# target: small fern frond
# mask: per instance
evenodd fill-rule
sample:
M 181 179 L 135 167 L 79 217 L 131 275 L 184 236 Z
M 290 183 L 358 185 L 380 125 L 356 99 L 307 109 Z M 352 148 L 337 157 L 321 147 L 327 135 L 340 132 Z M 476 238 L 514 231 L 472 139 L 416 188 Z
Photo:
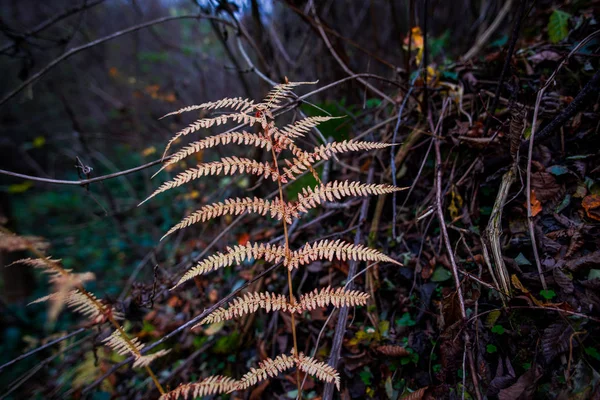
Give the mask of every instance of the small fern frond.
M 124 338 L 119 330 L 115 330 L 110 336 L 103 340 L 106 345 L 111 348 L 120 355 L 127 355 L 131 354 L 137 358 L 141 357 L 139 355 L 144 346 L 139 340 L 138 338 L 128 338 L 127 340 Z
M 199 152 L 202 150 L 214 147 L 220 145 L 226 145 L 231 143 L 236 144 L 240 144 L 262 148 L 266 148 L 269 152 L 271 148 L 271 141 L 257 134 L 241 131 L 243 132 L 228 132 L 208 137 L 202 140 L 191 143 L 172 155 L 158 171 L 153 176 L 153 177 L 169 166 L 174 164 L 191 155 Z
M 223 174 L 226 175 L 233 175 L 236 173 L 247 173 L 262 176 L 266 179 L 270 177 L 273 181 L 277 181 L 280 177 L 277 171 L 272 168 L 267 162 L 259 162 L 251 159 L 232 156 L 223 158 L 219 161 L 204 163 L 199 165 L 195 168 L 191 168 L 179 174 L 172 180 L 164 183 L 153 193 L 146 199 L 140 203 L 140 205 L 157 195 L 173 188 L 179 187 L 188 182 L 199 178 L 203 176 Z
M 279 246 L 268 244 L 261 244 L 248 242 L 246 245 L 237 245 L 233 247 L 228 247 L 226 253 L 217 253 L 207 258 L 200 262 L 193 268 L 188 271 L 179 281 L 174 288 L 195 277 L 233 264 L 239 264 L 245 260 L 250 259 L 263 259 L 269 262 L 278 262 L 285 258 L 285 248 Z
M 277 134 L 289 138 L 295 138 L 304 136 L 304 134 L 308 132 L 313 128 L 324 122 L 326 122 L 335 119 L 346 118 L 343 116 L 334 117 L 332 116 L 312 116 L 299 120 L 287 125 L 280 129 L 276 130 Z
M 252 198 L 246 198 L 239 198 L 227 199 L 222 202 L 214 203 L 203 207 L 188 216 L 176 225 L 171 228 L 160 240 L 176 231 L 189 226 L 198 222 L 202 222 L 225 215 L 239 215 L 245 212 L 250 212 L 262 215 L 270 214 L 271 218 L 279 220 L 285 217 L 288 224 L 292 224 L 292 217 L 298 217 L 298 213 L 290 207 L 282 204 L 278 197 L 271 201 L 256 197 Z
M 149 366 L 153 361 L 169 353 L 171 349 L 163 349 L 149 355 L 144 355 L 136 358 L 136 359 L 133 364 L 133 368 L 141 368 Z
M 226 98 L 216 101 L 212 102 L 208 102 L 197 105 L 188 106 L 175 111 L 168 113 L 158 119 L 162 119 L 169 116 L 181 114 L 187 112 L 203 109 L 208 110 L 218 109 L 225 108 L 230 108 L 237 111 L 244 112 L 252 111 L 255 107 L 254 100 L 245 99 L 240 97 L 236 97 L 234 98 Z
M 301 212 L 306 212 L 310 209 L 315 207 L 325 201 L 332 202 L 348 196 L 362 196 L 386 194 L 405 189 L 389 185 L 381 184 L 364 184 L 359 182 L 343 181 L 345 182 L 335 181 L 326 184 L 318 186 L 314 188 L 303 188 L 301 193 L 298 194 L 298 200 L 294 207 Z
M 315 84 L 319 82 L 317 81 L 313 82 L 289 82 L 276 85 L 271 90 L 263 100 L 264 101 L 260 104 L 264 104 L 269 109 L 273 108 L 279 105 L 282 100 L 290 97 L 293 88 L 302 85 L 311 84 Z
M 365 305 L 369 297 L 369 294 L 355 290 L 351 291 L 346 290 L 343 288 L 334 289 L 329 286 L 325 288 L 316 289 L 312 292 L 303 295 L 302 294 L 298 303 L 296 312 L 309 311 L 318 308 L 323 308 L 332 305 L 337 308 L 341 307 Z
M 38 251 L 44 251 L 49 247 L 49 243 L 44 238 L 35 236 L 20 236 L 8 231 L 0 231 L 0 250 L 11 252 L 27 250 L 31 248 Z
M 295 357 L 288 355 L 282 354 L 273 359 L 268 358 L 258 363 L 258 368 L 251 368 L 249 372 L 244 375 L 236 384 L 234 390 L 243 390 L 252 386 L 261 381 L 278 376 L 279 374 L 292 368 L 297 364 L 297 360 Z
M 334 383 L 339 391 L 340 389 L 340 377 L 338 372 L 332 367 L 325 363 L 319 361 L 313 358 L 300 353 L 297 359 L 297 365 L 300 370 L 321 380 L 330 383 Z
M 237 381 L 231 378 L 223 376 L 211 376 L 197 383 L 184 384 L 169 392 L 162 395 L 158 400 L 179 400 L 177 399 L 191 400 L 199 397 L 231 392 L 236 389 Z
M 355 141 L 351 140 L 350 141 L 336 142 L 318 146 L 311 152 L 306 152 L 298 157 L 294 158 L 291 162 L 286 160 L 288 165 L 284 170 L 283 168 L 282 177 L 292 180 L 295 179 L 295 176 L 300 174 L 311 167 L 316 162 L 322 160 L 327 160 L 335 154 L 356 151 L 364 151 L 383 148 L 391 146 L 391 144 L 376 142 Z
M 334 241 L 324 240 L 306 245 L 302 248 L 293 252 L 289 260 L 286 260 L 286 265 L 290 270 L 296 268 L 300 265 L 304 265 L 314 261 L 326 259 L 331 261 L 334 257 L 340 260 L 372 261 L 375 262 L 389 262 L 399 265 L 403 265 L 377 250 L 366 247 L 362 245 L 357 245 L 339 240 Z
M 260 307 L 268 312 L 281 310 L 294 312 L 296 308 L 289 304 L 286 298 L 283 294 L 277 294 L 266 292 L 251 292 L 233 300 L 228 306 L 228 308 L 221 307 L 211 313 L 198 324 L 196 326 L 215 323 L 232 319 L 256 312 Z
M 230 122 L 234 122 L 248 126 L 252 126 L 257 122 L 265 123 L 264 118 L 259 118 L 242 112 L 242 113 L 225 114 L 215 117 L 202 119 L 198 120 L 176 133 L 169 141 L 163 154 L 163 159 L 173 143 L 181 137 L 197 131 L 201 129 L 206 129 L 215 125 L 219 126 Z
M 94 321 L 99 317 L 105 314 L 108 310 L 107 306 L 102 304 L 102 302 L 95 297 L 92 293 L 85 294 L 76 289 L 66 293 L 61 292 L 53 293 L 33 301 L 28 304 L 34 304 L 49 301 L 63 303 L 68 307 Z

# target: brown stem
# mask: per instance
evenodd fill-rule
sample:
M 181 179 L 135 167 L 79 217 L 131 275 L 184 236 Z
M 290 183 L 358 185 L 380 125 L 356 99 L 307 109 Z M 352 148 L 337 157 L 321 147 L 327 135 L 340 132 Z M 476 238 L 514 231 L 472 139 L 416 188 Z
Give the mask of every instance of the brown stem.
M 285 218 L 282 218 L 282 222 L 284 230 L 285 248 L 286 260 L 290 262 L 290 254 L 289 237 L 287 223 Z M 297 342 L 297 336 L 295 324 L 295 318 L 294 313 L 291 313 L 291 321 L 293 341 L 294 351 L 294 355 L 297 357 L 299 353 Z M 287 275 L 289 295 L 291 305 L 294 306 L 296 302 L 293 292 L 293 285 L 292 281 L 291 270 L 286 267 L 288 271 Z M 283 208 L 286 207 L 286 203 L 284 199 L 282 184 L 280 179 L 277 179 L 280 200 Z M 274 167 L 279 177 L 279 168 L 277 162 L 277 156 L 274 149 L 275 143 L 271 147 L 271 151 Z M 302 398 L 301 393 L 302 388 L 301 387 L 300 373 L 299 369 L 296 369 L 296 376 L 298 392 L 298 398 Z M 268 127 L 265 130 L 267 137 L 269 136 Z

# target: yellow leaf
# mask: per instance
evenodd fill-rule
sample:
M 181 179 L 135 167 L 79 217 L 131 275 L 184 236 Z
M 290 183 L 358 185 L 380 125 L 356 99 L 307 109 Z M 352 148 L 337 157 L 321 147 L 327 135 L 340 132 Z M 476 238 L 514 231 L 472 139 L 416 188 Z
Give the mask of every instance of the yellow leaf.
M 39 136 L 33 139 L 33 147 L 38 148 L 43 147 L 45 143 L 45 139 L 43 136 Z
M 459 217 L 460 213 L 459 214 L 460 209 L 463 205 L 463 200 L 460 194 L 456 189 L 457 188 L 453 187 L 451 193 L 452 198 L 451 201 L 450 205 L 448 206 L 448 210 L 450 213 L 451 218 L 454 220 Z
M 33 182 L 29 181 L 25 181 L 21 183 L 9 185 L 8 189 L 8 193 L 16 194 L 25 192 L 33 186 Z
M 154 146 L 150 146 L 142 151 L 143 156 L 148 156 L 153 154 L 156 153 L 156 148 Z

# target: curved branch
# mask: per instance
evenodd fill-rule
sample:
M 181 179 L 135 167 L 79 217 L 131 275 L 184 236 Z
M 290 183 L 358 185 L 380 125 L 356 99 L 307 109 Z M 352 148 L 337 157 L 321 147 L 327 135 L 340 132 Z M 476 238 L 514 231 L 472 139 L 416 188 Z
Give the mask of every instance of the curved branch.
M 194 15 L 188 15 L 165 17 L 160 18 L 136 25 L 90 42 L 84 45 L 72 48 L 57 58 L 52 61 L 39 71 L 26 80 L 20 85 L 0 100 L 0 106 L 1 106 L 31 84 L 39 79 L 45 74 L 61 62 L 82 51 L 132 32 L 158 24 L 174 20 L 185 19 L 207 19 L 217 21 L 221 23 L 236 28 L 231 22 L 217 17 L 203 14 L 198 14 Z

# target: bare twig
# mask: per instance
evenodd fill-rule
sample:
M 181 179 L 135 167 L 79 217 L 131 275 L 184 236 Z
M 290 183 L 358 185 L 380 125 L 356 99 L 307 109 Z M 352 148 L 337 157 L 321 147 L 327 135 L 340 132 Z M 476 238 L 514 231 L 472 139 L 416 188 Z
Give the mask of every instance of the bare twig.
M 18 45 L 18 42 L 33 36 L 49 27 L 59 21 L 79 12 L 93 7 L 101 3 L 106 0 L 96 0 L 90 2 L 84 1 L 80 4 L 53 16 L 39 24 L 33 28 L 21 34 L 11 34 L 10 36 L 13 41 L 13 43 L 8 44 L 0 48 L 0 53 L 4 53 L 8 50 Z
M 506 0 L 503 6 L 497 15 L 495 19 L 485 32 L 481 35 L 477 36 L 477 39 L 475 43 L 467 53 L 463 56 L 463 60 L 467 61 L 472 58 L 479 53 L 483 47 L 488 41 L 493 34 L 499 27 L 502 21 L 508 13 L 512 5 L 513 0 Z
M 10 366 L 17 362 L 29 357 L 45 349 L 70 338 L 84 332 L 87 328 L 80 328 L 59 338 L 52 340 L 45 344 L 41 346 L 27 352 L 0 366 L 0 372 L 5 368 Z
M 63 61 L 80 52 L 88 49 L 97 45 L 114 39 L 129 33 L 133 32 L 158 24 L 174 20 L 189 19 L 208 19 L 216 21 L 229 26 L 235 27 L 231 22 L 214 16 L 202 14 L 187 15 L 164 17 L 153 20 L 140 24 L 131 27 L 120 31 L 115 32 L 107 36 L 95 40 L 81 46 L 75 47 L 67 51 L 60 56 L 49 63 L 39 71 L 31 76 L 16 88 L 10 92 L 0 100 L 0 106 L 1 106 L 20 92 L 40 78 L 56 66 Z
M 436 205 L 437 216 L 442 236 L 450 261 L 460 310 L 463 321 L 467 321 L 467 316 L 458 267 L 455 258 L 453 249 L 450 241 L 445 222 L 442 204 L 442 161 L 440 147 L 439 131 L 450 99 L 445 99 L 439 121 L 434 133 L 434 138 L 436 161 L 436 174 L 435 183 Z M 476 395 L 478 400 L 483 399 L 480 391 L 476 368 L 468 332 L 465 330 L 464 335 L 465 346 L 469 363 L 471 375 Z

